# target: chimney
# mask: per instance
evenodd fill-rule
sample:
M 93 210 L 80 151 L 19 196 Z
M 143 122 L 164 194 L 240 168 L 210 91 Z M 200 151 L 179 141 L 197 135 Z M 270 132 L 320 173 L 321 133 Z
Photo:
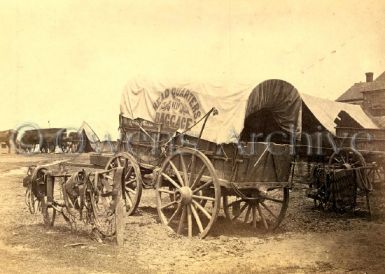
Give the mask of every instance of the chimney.
M 366 77 L 366 82 L 373 82 L 373 72 L 369 72 L 365 73 Z

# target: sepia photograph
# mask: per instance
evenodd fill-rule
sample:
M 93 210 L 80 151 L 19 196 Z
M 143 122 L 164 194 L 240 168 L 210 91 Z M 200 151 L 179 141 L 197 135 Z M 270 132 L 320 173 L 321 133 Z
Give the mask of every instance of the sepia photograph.
M 148 0 L 40 1 L 0 0 L 0 273 L 321 273 L 385 273 L 385 2 L 381 0 L 340 0 L 336 1 L 284 0 Z

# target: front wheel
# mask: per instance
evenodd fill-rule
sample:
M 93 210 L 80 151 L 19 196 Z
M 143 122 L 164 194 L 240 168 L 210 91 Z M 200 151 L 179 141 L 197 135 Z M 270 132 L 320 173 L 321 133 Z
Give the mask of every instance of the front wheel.
M 142 192 L 142 185 L 141 174 L 140 169 L 133 156 L 127 153 L 119 153 L 111 158 L 107 164 L 105 169 L 107 170 L 119 167 L 124 167 L 124 182 L 122 186 L 122 193 L 125 205 L 125 208 L 128 215 L 132 215 L 135 213 L 140 201 Z

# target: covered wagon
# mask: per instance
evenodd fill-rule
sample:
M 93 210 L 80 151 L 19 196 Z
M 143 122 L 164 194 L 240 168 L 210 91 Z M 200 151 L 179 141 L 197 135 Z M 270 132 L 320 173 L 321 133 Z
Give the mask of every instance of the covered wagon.
M 251 93 L 250 86 L 240 86 L 236 91 L 215 85 L 186 83 L 177 85 L 173 84 L 135 81 L 127 85 L 122 95 L 119 125 L 121 134 L 118 154 L 108 160 L 106 168 L 125 166 L 124 200 L 128 214 L 133 214 L 138 206 L 143 188 L 155 188 L 159 216 L 162 222 L 178 234 L 205 237 L 209 232 L 218 215 L 222 198 L 225 215 L 234 222 L 240 220 L 262 230 L 275 230 L 283 219 L 288 206 L 293 168 L 293 150 L 289 140 L 293 138 L 299 141 L 301 134 L 301 98 L 293 86 L 281 80 L 269 80 L 255 87 Z M 96 155 L 91 158 L 91 163 L 100 164 L 103 158 Z

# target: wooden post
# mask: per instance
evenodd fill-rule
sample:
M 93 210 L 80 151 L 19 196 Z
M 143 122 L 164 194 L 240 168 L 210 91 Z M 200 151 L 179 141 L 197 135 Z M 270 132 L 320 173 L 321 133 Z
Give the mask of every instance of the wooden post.
M 114 195 L 118 195 L 115 198 L 116 204 L 115 211 L 116 239 L 117 245 L 122 246 L 123 246 L 124 238 L 123 236 L 125 227 L 124 218 L 124 203 L 122 197 L 122 184 L 124 179 L 123 174 L 124 176 L 124 169 L 123 167 L 119 167 L 115 169 L 114 180 L 114 190 Z

